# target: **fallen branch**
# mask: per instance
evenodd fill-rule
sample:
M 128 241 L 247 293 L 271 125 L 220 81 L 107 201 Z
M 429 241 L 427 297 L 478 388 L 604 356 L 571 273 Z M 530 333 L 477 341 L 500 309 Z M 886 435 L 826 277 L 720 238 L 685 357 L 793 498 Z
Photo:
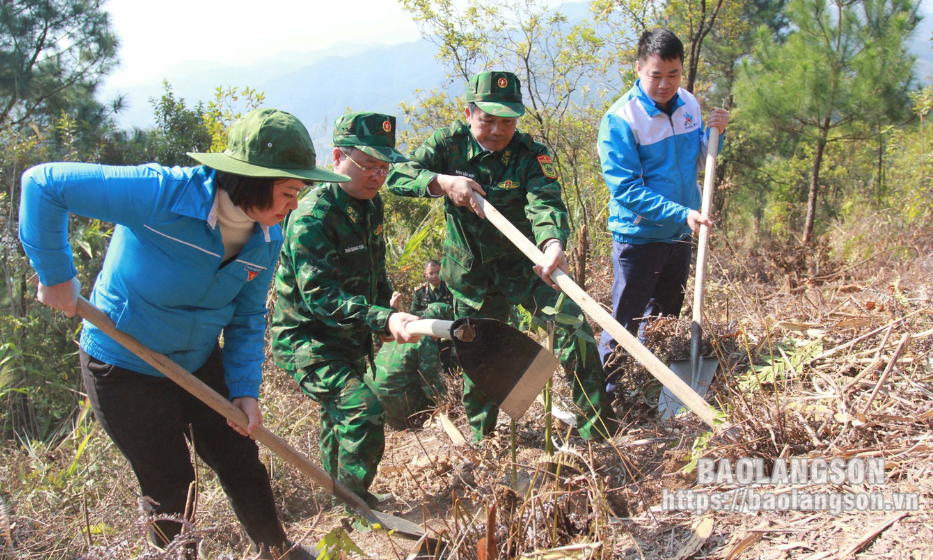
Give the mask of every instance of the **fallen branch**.
M 907 515 L 909 512 L 903 511 L 890 517 L 886 520 L 873 528 L 857 542 L 843 552 L 839 554 L 839 558 L 847 558 L 853 555 L 863 548 L 891 525 Z
M 878 392 L 885 382 L 896 364 L 898 358 L 911 339 L 910 333 L 904 335 L 898 346 L 893 354 L 879 380 L 863 408 L 862 413 L 863 415 L 867 413 Z
M 811 359 L 807 363 L 807 365 L 811 364 L 816 361 L 831 356 L 837 352 L 852 346 L 883 331 L 884 330 L 913 316 L 920 313 L 933 313 L 932 309 L 919 309 L 903 317 L 889 323 L 855 339 L 826 351 Z M 933 329 L 918 334 L 915 338 L 920 338 L 933 334 Z

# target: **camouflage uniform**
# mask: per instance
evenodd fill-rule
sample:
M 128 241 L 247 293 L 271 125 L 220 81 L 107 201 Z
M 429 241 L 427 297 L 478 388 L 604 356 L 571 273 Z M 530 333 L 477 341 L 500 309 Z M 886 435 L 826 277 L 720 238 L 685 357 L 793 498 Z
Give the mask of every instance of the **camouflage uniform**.
M 429 283 L 425 283 L 415 291 L 409 311 L 409 313 L 417 315 L 426 308 L 429 304 L 437 302 L 453 305 L 453 296 L 446 284 L 442 281 L 436 289 Z
M 427 307 L 431 304 L 438 302 L 453 306 L 453 296 L 446 284 L 442 280 L 436 289 L 427 282 L 415 291 L 409 311 L 412 314 L 418 315 Z M 436 342 L 442 366 L 448 371 L 453 371 L 454 367 L 453 360 L 454 348 L 450 340 L 441 339 Z
M 446 394 L 446 388 L 440 376 L 440 360 L 437 342 L 432 337 L 422 336 L 416 344 L 400 344 L 390 342 L 383 345 L 375 360 L 375 374 L 370 386 L 379 399 L 385 409 L 388 423 L 396 427 L 404 427 L 412 416 L 436 405 L 439 398 Z M 425 318 L 450 319 L 452 315 L 452 306 L 444 303 L 431 303 L 421 315 Z
M 553 238 L 565 243 L 570 229 L 557 175 L 546 148 L 528 135 L 517 131 L 508 145 L 499 152 L 488 152 L 474 139 L 468 124 L 458 121 L 447 128 L 439 129 L 417 149 L 408 163 L 394 166 L 387 179 L 387 185 L 392 193 L 404 196 L 429 196 L 428 185 L 438 174 L 466 176 L 480 184 L 486 192 L 486 199 L 527 237 L 539 246 Z M 489 317 L 508 322 L 512 306 L 519 304 L 536 315 L 543 307 L 555 305 L 559 293 L 545 284 L 532 270 L 532 264 L 494 225 L 445 199 L 447 227 L 440 273 L 454 295 L 454 315 L 458 318 L 466 316 Z M 572 337 L 570 332 L 559 328 L 556 340 L 565 370 L 574 374 L 570 379 L 573 400 L 577 407 L 579 432 L 586 440 L 602 437 L 615 429 L 612 408 L 605 391 L 601 366 L 595 344 Z M 492 431 L 496 423 L 498 408 L 465 379 L 464 405 L 477 441 Z M 511 73 L 491 72 L 474 77 L 470 84 L 473 93 L 492 90 L 492 96 L 520 98 L 518 81 Z M 577 304 L 567 300 L 562 312 L 582 316 Z M 585 322 L 584 331 L 592 337 L 592 329 Z
M 277 299 L 272 328 L 272 348 L 277 364 L 291 374 L 305 393 L 321 405 L 321 456 L 326 470 L 360 496 L 366 497 L 384 450 L 384 413 L 379 401 L 364 382 L 367 356 L 372 359 L 374 334 L 387 334 L 392 289 L 386 274 L 386 248 L 383 233 L 384 209 L 379 195 L 370 200 L 358 200 L 348 195 L 337 183 L 327 183 L 316 187 L 303 197 L 298 207 L 286 220 L 284 245 L 276 275 Z M 385 125 L 394 146 L 394 116 L 352 113 L 338 120 L 335 129 L 335 145 L 341 145 L 349 135 L 357 143 L 372 142 L 362 126 L 372 120 Z M 372 147 L 355 144 L 360 149 Z

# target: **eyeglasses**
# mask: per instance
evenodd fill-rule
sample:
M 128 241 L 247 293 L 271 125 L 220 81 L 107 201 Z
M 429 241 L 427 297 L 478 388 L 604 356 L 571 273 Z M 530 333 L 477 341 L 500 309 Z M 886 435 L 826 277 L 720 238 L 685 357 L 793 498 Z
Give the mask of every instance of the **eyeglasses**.
M 366 173 L 372 176 L 387 176 L 391 166 L 388 165 L 384 166 L 375 166 L 373 167 L 363 166 L 358 163 L 345 151 L 341 150 L 341 151 L 346 158 L 359 168 L 361 172 Z

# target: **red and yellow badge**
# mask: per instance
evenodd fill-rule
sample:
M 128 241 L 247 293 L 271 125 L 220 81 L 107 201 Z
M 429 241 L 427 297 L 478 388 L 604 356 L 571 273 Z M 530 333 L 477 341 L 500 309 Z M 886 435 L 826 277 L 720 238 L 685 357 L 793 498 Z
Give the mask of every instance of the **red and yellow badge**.
M 519 187 L 520 183 L 516 181 L 507 180 L 502 182 L 498 183 L 497 187 L 501 189 L 508 190 L 515 189 Z
M 248 270 L 247 271 L 247 281 L 250 281 L 256 277 L 259 273 L 258 271 Z
M 540 165 L 545 176 L 552 179 L 557 179 L 557 172 L 555 167 L 550 157 L 546 155 L 542 155 L 537 158 Z
M 391 122 L 387 120 L 383 123 L 382 127 L 385 132 L 391 132 L 392 128 Z
M 382 234 L 384 230 L 382 224 L 379 224 L 374 231 L 374 234 L 377 235 L 377 236 Z
M 508 85 L 508 80 L 504 77 L 500 77 L 497 82 L 498 87 L 501 88 L 506 88 Z

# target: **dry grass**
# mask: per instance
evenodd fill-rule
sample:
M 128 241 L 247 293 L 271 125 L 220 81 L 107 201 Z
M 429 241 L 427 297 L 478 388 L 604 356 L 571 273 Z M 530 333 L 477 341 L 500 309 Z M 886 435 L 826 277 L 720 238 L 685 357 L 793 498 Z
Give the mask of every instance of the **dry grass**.
M 490 549 L 503 559 L 559 547 L 576 547 L 567 558 L 672 558 L 693 533 L 697 519 L 692 514 L 659 511 L 661 490 L 694 487 L 697 477 L 683 467 L 696 456 L 740 458 L 884 456 L 887 461 L 887 483 L 876 492 L 920 492 L 922 507 L 884 528 L 875 539 L 866 536 L 892 513 L 789 513 L 715 514 L 711 536 L 702 541 L 697 557 L 728 557 L 730 550 L 745 558 L 833 557 L 865 539 L 862 557 L 926 558 L 924 542 L 930 542 L 931 458 L 933 447 L 933 361 L 933 256 L 929 233 L 898 241 L 910 250 L 891 251 L 880 247 L 872 254 L 836 263 L 826 255 L 842 253 L 838 246 L 810 252 L 779 248 L 739 251 L 725 243 L 715 251 L 708 282 L 708 346 L 724 364 L 708 398 L 728 410 L 739 437 L 712 436 L 692 414 L 658 422 L 651 407 L 652 381 L 640 368 L 622 359 L 627 376 L 614 404 L 626 427 L 613 441 L 588 445 L 557 421 L 555 457 L 544 456 L 544 409 L 536 403 L 517 426 L 516 482 L 512 478 L 508 420 L 503 414 L 495 434 L 481 446 L 454 446 L 432 417 L 419 431 L 387 431 L 387 451 L 373 490 L 395 495 L 383 509 L 425 525 L 447 546 L 422 552 L 424 558 L 479 559 Z M 3 442 L 0 489 L 9 499 L 16 558 L 157 558 L 144 542 L 146 518 L 138 514 L 135 479 L 120 455 L 91 419 L 79 419 L 70 437 L 54 443 Z M 312 544 L 334 529 L 353 525 L 350 518 L 297 472 L 263 450 L 288 534 Z M 268 427 L 317 461 L 318 410 L 283 372 L 269 368 L 262 401 Z M 211 471 L 200 467 L 197 515 L 188 537 L 200 541 L 202 557 L 243 557 L 248 545 Z M 651 324 L 648 345 L 664 359 L 685 358 L 688 351 L 689 322 L 662 319 Z M 356 529 L 349 536 L 368 556 L 406 559 L 413 542 L 383 532 Z M 450 397 L 441 407 L 468 438 L 470 433 L 460 403 L 461 380 L 450 378 Z M 612 267 L 592 262 L 588 278 L 589 291 L 606 305 Z M 570 410 L 569 389 L 563 381 L 556 383 L 556 401 Z M 854 492 L 864 489 L 846 486 L 828 490 Z

